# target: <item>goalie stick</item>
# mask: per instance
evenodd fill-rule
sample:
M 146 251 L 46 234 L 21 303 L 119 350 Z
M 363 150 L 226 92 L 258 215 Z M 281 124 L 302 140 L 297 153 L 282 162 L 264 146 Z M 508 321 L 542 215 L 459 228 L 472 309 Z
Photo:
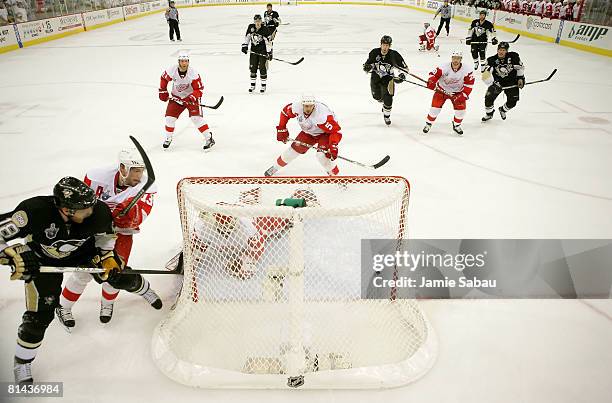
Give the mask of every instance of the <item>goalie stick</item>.
M 539 80 L 531 81 L 532 82 L 527 82 L 523 85 L 528 85 L 537 83 L 549 81 L 556 73 L 557 71 L 556 67 L 550 74 L 547 78 Z M 514 88 L 518 87 L 518 85 L 514 85 L 510 86 L 502 87 L 503 90 Z
M 520 34 L 516 34 L 518 35 L 512 40 L 508 41 L 498 41 L 501 42 L 514 43 L 520 38 Z M 468 46 L 472 44 L 491 44 L 491 41 L 487 41 L 485 42 L 470 42 L 470 44 Z M 466 38 L 465 40 L 463 39 L 461 39 L 461 41 L 465 41 L 470 38 Z
M 378 162 L 372 165 L 366 164 L 338 155 L 337 158 L 366 168 L 377 169 L 386 164 L 390 159 L 389 154 L 384 157 Z M 306 147 L 316 149 L 317 151 L 328 152 L 323 148 L 317 146 L 305 143 L 295 139 L 289 138 L 288 137 L 288 141 L 290 141 Z
M 153 184 L 155 181 L 155 175 L 153 170 L 152 165 L 146 153 L 143 148 L 140 144 L 134 137 L 130 135 L 129 137 L 136 147 L 142 158 L 144 162 L 147 173 L 147 180 L 145 184 L 136 194 L 125 208 L 119 212 L 118 217 L 123 217 L 140 199 Z
M 294 62 L 292 62 L 285 60 L 273 57 L 272 56 L 272 60 L 275 60 L 293 65 L 297 65 L 301 63 L 304 59 L 304 57 L 301 57 L 298 61 Z M 265 55 L 254 52 L 250 52 L 253 54 L 267 58 L 267 56 Z

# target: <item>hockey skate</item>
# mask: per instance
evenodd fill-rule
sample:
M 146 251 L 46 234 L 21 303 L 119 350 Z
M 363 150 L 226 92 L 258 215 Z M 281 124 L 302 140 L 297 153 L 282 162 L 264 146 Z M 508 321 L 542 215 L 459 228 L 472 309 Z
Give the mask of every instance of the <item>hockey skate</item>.
M 264 84 L 262 84 L 260 89 L 260 93 L 262 94 L 265 93 L 266 89 L 266 85 Z
M 453 129 L 455 133 L 457 133 L 458 136 L 463 136 L 463 132 L 464 133 L 461 127 L 461 125 L 460 123 L 458 124 L 454 122 L 453 123 Z
M 505 120 L 507 116 L 506 117 L 506 112 L 508 111 L 505 111 L 503 106 L 502 106 L 498 108 L 499 113 L 502 120 Z
M 252 83 L 248 91 L 250 92 L 248 93 L 253 93 L 255 89 L 255 83 Z
M 432 124 L 428 122 L 426 122 L 426 124 L 423 129 L 423 133 L 426 134 L 429 132 L 432 126 Z
M 99 316 L 100 322 L 104 323 L 108 323 L 112 319 L 114 303 L 107 304 L 101 303 L 100 313 Z
M 31 362 L 24 362 L 15 356 L 14 363 L 14 373 L 15 383 L 20 385 L 33 383 L 33 379 L 31 371 Z
M 269 177 L 269 176 L 273 176 L 278 170 L 279 169 L 274 166 L 272 166 L 266 170 L 264 174 L 264 176 Z
M 212 132 L 211 135 L 209 139 L 204 141 L 206 142 L 205 143 L 203 147 L 203 150 L 206 151 L 210 150 L 215 144 L 215 142 L 212 136 Z
M 70 333 L 72 328 L 75 327 L 75 321 L 70 308 L 64 308 L 61 306 L 55 307 L 55 313 L 58 320 L 60 324 L 66 331 Z
M 388 126 L 391 124 L 390 113 L 391 109 L 388 110 L 389 115 L 388 116 L 385 112 L 385 107 L 383 106 L 384 107 L 380 110 L 383 112 L 383 116 L 385 124 Z
M 172 136 L 167 136 L 162 146 L 165 149 L 169 148 L 169 147 L 171 144 L 173 139 Z
M 486 112 L 485 116 L 484 117 L 483 116 L 481 120 L 483 123 L 488 121 L 492 119 L 494 114 L 494 112 L 492 111 L 490 112 Z
M 151 306 L 157 310 L 161 309 L 162 307 L 162 302 L 160 298 L 153 289 L 149 288 L 146 293 L 141 296 L 151 305 Z

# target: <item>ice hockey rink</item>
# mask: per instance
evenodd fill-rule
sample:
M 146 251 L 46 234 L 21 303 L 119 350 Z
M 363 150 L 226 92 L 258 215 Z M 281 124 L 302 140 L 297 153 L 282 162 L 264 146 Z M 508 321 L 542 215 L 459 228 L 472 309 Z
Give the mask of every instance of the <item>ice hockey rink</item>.
M 305 58 L 297 67 L 275 61 L 270 64 L 267 94 L 249 94 L 248 59 L 239 51 L 247 25 L 265 9 L 261 6 L 181 8 L 182 43 L 169 43 L 163 15 L 157 14 L 0 55 L 0 147 L 2 154 L 0 211 L 10 210 L 27 197 L 50 193 L 54 184 L 65 175 L 80 177 L 91 167 L 115 164 L 119 149 L 131 146 L 127 135 L 134 135 L 144 145 L 154 165 L 159 192 L 153 212 L 136 237 L 130 263 L 133 267 L 159 269 L 180 248 L 181 237 L 175 189 L 178 179 L 188 176 L 261 176 L 286 146 L 276 141 L 275 129 L 281 108 L 305 92 L 313 93 L 335 111 L 343 132 L 339 154 L 372 164 L 388 153 L 392 159 L 375 174 L 404 176 L 410 181 L 409 236 L 420 238 L 612 238 L 612 104 L 610 100 L 612 68 L 609 58 L 522 37 L 510 48 L 522 55 L 527 81 L 545 78 L 555 67 L 559 70 L 550 82 L 524 87 L 518 104 L 502 122 L 497 112 L 493 120 L 483 125 L 485 84 L 478 78 L 469 101 L 461 139 L 451 129 L 452 110 L 448 102 L 427 137 L 420 134 L 431 103 L 431 91 L 408 84 L 397 85 L 390 128 L 385 126 L 379 104 L 370 96 L 369 77 L 360 68 L 383 34 L 393 36 L 393 47 L 403 55 L 412 73 L 424 76 L 455 49 L 463 49 L 465 62 L 472 64 L 469 48 L 461 44 L 468 25 L 453 19 L 450 36 L 439 38 L 440 54 L 417 52 L 417 35 L 432 15 L 404 8 L 336 5 L 275 7 L 283 20 L 274 44 L 274 56 L 290 60 Z M 122 292 L 111 323 L 103 326 L 98 319 L 100 288 L 92 282 L 73 311 L 78 324 L 70 336 L 55 322 L 50 325 L 32 370 L 36 381 L 63 381 L 65 402 L 164 402 L 169 400 L 219 402 L 338 402 L 351 401 L 458 402 L 606 402 L 612 395 L 609 369 L 612 365 L 612 303 L 608 300 L 433 300 L 420 302 L 438 336 L 438 361 L 423 378 L 403 388 L 375 391 L 305 391 L 201 390 L 177 384 L 158 371 L 150 357 L 151 332 L 169 309 L 173 287 L 172 276 L 150 276 L 151 283 L 165 301 L 163 311 L 155 311 L 139 298 Z M 200 136 L 185 115 L 178 120 L 172 148 L 162 151 L 165 104 L 158 100 L 157 93 L 161 71 L 174 62 L 179 50 L 189 50 L 192 65 L 201 73 L 205 88 L 204 103 L 214 103 L 222 95 L 226 100 L 218 110 L 204 110 L 217 144 L 210 153 L 202 153 Z M 23 283 L 9 281 L 7 272 L 0 279 L 0 381 L 11 381 L 16 330 L 24 310 Z M 319 175 L 323 173 L 313 155 L 306 154 L 285 168 L 282 175 Z M 370 175 L 375 173 L 340 161 L 341 175 Z M 516 35 L 500 31 L 497 38 L 510 39 Z M 289 123 L 290 134 L 297 134 L 297 125 Z

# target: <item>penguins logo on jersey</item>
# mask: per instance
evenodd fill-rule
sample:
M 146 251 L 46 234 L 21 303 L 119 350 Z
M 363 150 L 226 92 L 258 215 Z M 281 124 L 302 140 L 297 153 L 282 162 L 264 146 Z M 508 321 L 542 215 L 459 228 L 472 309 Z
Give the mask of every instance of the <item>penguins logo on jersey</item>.
M 251 36 L 251 41 L 252 41 L 254 45 L 258 45 L 263 40 L 263 36 L 257 33 L 253 33 Z
M 496 72 L 499 77 L 504 78 L 508 76 L 514 69 L 513 64 L 511 59 L 506 59 L 508 60 L 501 59 L 503 60 L 498 60 L 495 69 Z
M 61 259 L 65 258 L 69 256 L 76 250 L 84 244 L 88 239 L 78 239 L 76 240 L 59 240 L 54 242 L 50 245 L 46 245 L 42 244 L 40 245 L 42 249 L 43 253 L 49 257 L 56 259 Z
M 474 26 L 474 31 L 476 35 L 477 36 L 481 36 L 485 33 L 485 29 L 484 28 L 480 26 L 476 26 L 475 28 Z

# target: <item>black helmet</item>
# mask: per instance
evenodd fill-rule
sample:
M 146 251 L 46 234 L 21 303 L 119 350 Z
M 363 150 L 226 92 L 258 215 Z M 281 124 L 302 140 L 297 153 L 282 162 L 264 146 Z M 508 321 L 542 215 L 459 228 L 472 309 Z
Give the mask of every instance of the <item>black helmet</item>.
M 481 9 L 483 10 L 480 10 L 479 15 L 483 15 L 487 16 L 487 11 L 485 9 Z
M 262 20 L 262 18 L 260 14 L 255 14 L 253 20 L 255 21 Z
M 508 50 L 509 48 L 509 43 L 504 41 L 503 41 L 498 44 L 498 49 L 504 49 Z
M 73 177 L 68 176 L 61 179 L 55 186 L 53 192 L 55 204 L 59 208 L 64 207 L 73 210 L 79 210 L 88 208 L 94 206 L 97 200 L 94 191 L 82 181 Z
M 381 44 L 387 44 L 391 45 L 392 43 L 392 38 L 388 35 L 384 35 L 381 39 Z

